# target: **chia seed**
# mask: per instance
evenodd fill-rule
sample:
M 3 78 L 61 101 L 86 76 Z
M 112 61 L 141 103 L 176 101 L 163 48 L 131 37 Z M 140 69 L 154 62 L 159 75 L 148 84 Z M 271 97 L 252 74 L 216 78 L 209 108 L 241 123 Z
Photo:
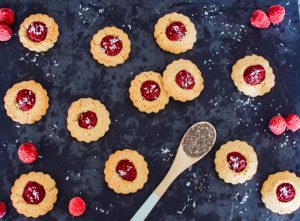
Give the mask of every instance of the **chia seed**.
M 216 137 L 216 132 L 214 128 L 211 124 L 207 123 L 199 123 L 189 129 L 184 136 L 183 139 L 182 143 L 184 152 L 190 157 L 197 158 L 203 156 L 211 149 L 214 144 Z

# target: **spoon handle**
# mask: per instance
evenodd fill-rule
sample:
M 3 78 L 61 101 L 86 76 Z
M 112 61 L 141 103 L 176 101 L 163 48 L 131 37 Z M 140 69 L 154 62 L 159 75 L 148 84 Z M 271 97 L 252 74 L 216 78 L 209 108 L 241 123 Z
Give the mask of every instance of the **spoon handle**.
M 165 192 L 174 180 L 178 175 L 179 174 L 174 173 L 172 169 L 170 169 L 166 176 L 158 186 L 143 204 L 131 219 L 130 221 L 140 221 L 145 220 L 145 219 L 154 207 Z

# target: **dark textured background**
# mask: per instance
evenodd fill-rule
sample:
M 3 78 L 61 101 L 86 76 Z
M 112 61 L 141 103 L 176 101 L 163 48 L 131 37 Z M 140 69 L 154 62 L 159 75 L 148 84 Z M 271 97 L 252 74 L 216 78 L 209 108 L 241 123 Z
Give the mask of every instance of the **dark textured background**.
M 11 41 L 0 44 L 0 95 L 1 99 L 0 108 L 0 199 L 8 203 L 8 213 L 4 220 L 31 220 L 19 215 L 11 205 L 9 197 L 12 184 L 21 174 L 31 171 L 42 171 L 51 175 L 57 182 L 59 197 L 54 210 L 39 220 L 72 220 L 67 211 L 68 200 L 75 195 L 82 195 L 86 200 L 88 207 L 85 215 L 75 220 L 128 220 L 160 182 L 170 166 L 181 138 L 188 127 L 198 121 L 206 120 L 212 122 L 217 129 L 218 135 L 216 145 L 206 157 L 179 177 L 170 188 L 149 216 L 148 220 L 181 220 L 300 220 L 300 210 L 288 216 L 279 216 L 266 209 L 260 199 L 259 189 L 268 174 L 283 170 L 291 170 L 300 175 L 299 149 L 300 139 L 300 132 L 295 133 L 287 132 L 278 138 L 270 133 L 267 127 L 270 117 L 278 113 L 286 115 L 292 112 L 300 113 L 300 69 L 299 65 L 300 43 L 300 31 L 299 18 L 296 1 L 235 1 L 231 0 L 217 1 L 151 1 L 43 0 L 1 0 L 0 5 L 10 7 L 16 12 L 17 18 L 13 28 L 15 35 Z M 172 100 L 166 109 L 155 115 L 147 115 L 134 108 L 128 96 L 128 88 L 132 79 L 141 71 L 152 70 L 162 73 L 167 64 L 178 58 L 191 59 L 201 69 L 205 83 L 205 88 L 200 97 L 193 101 L 185 103 L 176 102 Z M 108 156 L 115 151 L 127 147 L 137 150 L 144 155 L 149 164 L 150 174 L 148 182 L 143 190 L 131 195 L 118 195 L 109 189 L 103 179 L 103 167 Z M 90 97 L 101 100 L 110 111 L 112 123 L 109 131 L 102 140 L 89 144 L 80 143 L 71 138 L 66 128 L 66 113 L 71 102 L 82 97 Z M 42 84 L 49 93 L 50 107 L 45 118 L 33 125 L 19 125 L 6 116 L 2 99 L 7 89 L 18 81 L 34 79 Z M 213 165 L 214 154 L 222 143 L 239 138 L 255 146 L 259 161 L 258 171 L 252 180 L 244 184 L 235 186 L 226 184 L 218 178 Z M 230 77 L 231 68 L 237 59 L 252 53 L 262 55 L 268 59 L 276 74 L 276 86 L 270 93 L 262 97 L 252 99 L 238 92 Z M 197 29 L 197 41 L 192 50 L 180 55 L 173 55 L 160 50 L 153 37 L 153 28 L 158 18 L 169 12 L 181 12 L 191 18 Z M 89 51 L 89 43 L 95 31 L 113 24 L 128 33 L 132 43 L 130 58 L 122 65 L 112 68 L 106 68 L 93 60 Z M 55 18 L 60 28 L 60 37 L 54 48 L 43 54 L 31 53 L 19 43 L 17 32 L 19 25 L 25 17 L 37 12 L 46 13 Z M 252 28 L 248 23 L 251 12 L 258 7 L 265 9 L 273 3 L 280 3 L 285 6 L 287 13 L 284 22 L 278 26 L 263 30 Z M 32 165 L 24 165 L 18 160 L 17 151 L 18 145 L 26 141 L 31 141 L 37 145 L 41 158 Z

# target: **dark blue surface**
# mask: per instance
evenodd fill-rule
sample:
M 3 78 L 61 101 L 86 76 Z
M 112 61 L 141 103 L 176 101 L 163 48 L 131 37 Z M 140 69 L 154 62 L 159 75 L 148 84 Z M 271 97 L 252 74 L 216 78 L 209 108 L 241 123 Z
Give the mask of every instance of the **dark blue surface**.
M 300 210 L 289 216 L 279 216 L 266 209 L 261 201 L 259 191 L 268 174 L 283 170 L 292 170 L 300 176 L 299 150 L 300 146 L 300 132 L 294 133 L 288 132 L 277 138 L 269 132 L 267 127 L 270 117 L 278 113 L 286 115 L 293 111 L 300 114 L 300 68 L 299 64 L 300 46 L 300 27 L 296 1 L 186 1 L 116 1 L 18 0 L 2 0 L 0 6 L 10 7 L 16 12 L 17 20 L 13 27 L 15 35 L 10 42 L 0 44 L 0 117 L 1 121 L 0 128 L 0 199 L 8 203 L 8 213 L 4 220 L 30 220 L 18 215 L 9 200 L 11 186 L 17 177 L 30 171 L 42 171 L 51 175 L 57 182 L 59 197 L 54 210 L 39 220 L 72 220 L 67 211 L 68 200 L 75 195 L 82 195 L 86 200 L 88 207 L 86 214 L 75 220 L 128 220 L 142 204 L 163 178 L 171 164 L 181 138 L 188 127 L 198 121 L 207 120 L 214 124 L 218 133 L 216 145 L 206 157 L 179 177 L 170 188 L 149 216 L 148 220 L 288 220 L 300 220 Z M 198 65 L 203 75 L 205 88 L 200 97 L 193 101 L 185 103 L 176 102 L 172 100 L 165 110 L 155 115 L 147 115 L 134 108 L 128 96 L 128 88 L 132 79 L 141 71 L 152 70 L 162 73 L 166 65 L 179 58 L 188 58 Z M 119 149 L 125 148 L 137 149 L 143 155 L 149 164 L 150 173 L 148 182 L 144 189 L 132 195 L 118 195 L 109 189 L 103 179 L 104 164 L 110 154 Z M 101 100 L 110 111 L 112 123 L 109 131 L 102 140 L 89 144 L 80 143 L 71 138 L 66 128 L 66 113 L 71 102 L 82 97 L 90 97 Z M 47 89 L 50 99 L 50 107 L 45 118 L 33 125 L 18 125 L 6 116 L 2 99 L 7 89 L 17 82 L 34 78 Z M 235 139 L 244 140 L 255 147 L 259 161 L 258 171 L 252 180 L 242 185 L 232 186 L 219 179 L 214 169 L 213 161 L 215 152 L 222 144 Z M 276 86 L 269 94 L 255 99 L 245 96 L 237 91 L 230 77 L 231 68 L 238 58 L 253 53 L 263 56 L 269 60 L 276 76 Z M 173 55 L 160 50 L 153 37 L 153 28 L 158 18 L 169 12 L 180 12 L 190 17 L 197 29 L 197 41 L 192 50 L 180 55 Z M 128 33 L 132 43 L 132 53 L 126 63 L 115 68 L 107 68 L 94 61 L 89 51 L 89 42 L 96 31 L 108 25 L 115 25 Z M 17 35 L 18 27 L 25 17 L 37 12 L 46 13 L 55 18 L 60 28 L 60 37 L 54 48 L 43 54 L 37 54 L 30 52 L 20 44 Z M 259 7 L 266 10 L 272 3 L 281 3 L 286 7 L 287 14 L 283 24 L 264 30 L 253 29 L 248 23 L 251 12 Z M 17 149 L 19 144 L 29 140 L 36 144 L 42 158 L 32 165 L 24 165 L 18 160 Z

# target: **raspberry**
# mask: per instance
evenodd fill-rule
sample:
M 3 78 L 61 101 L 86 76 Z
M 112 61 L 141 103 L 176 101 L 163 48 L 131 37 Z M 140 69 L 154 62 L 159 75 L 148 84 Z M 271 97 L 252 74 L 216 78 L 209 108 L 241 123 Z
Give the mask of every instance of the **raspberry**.
M 279 23 L 283 20 L 285 15 L 285 11 L 284 7 L 283 7 L 279 5 L 272 5 L 274 6 L 270 6 L 267 12 L 270 22 L 275 25 Z
M 38 158 L 38 153 L 35 146 L 31 143 L 20 144 L 18 151 L 19 159 L 24 163 L 29 164 L 35 162 Z
M 1 41 L 4 42 L 10 40 L 12 36 L 12 32 L 11 28 L 7 25 L 3 24 L 0 24 L 0 43 Z
M 286 123 L 285 119 L 281 116 L 274 116 L 269 122 L 269 128 L 273 134 L 274 133 L 276 135 L 281 135 L 286 129 Z
M 0 219 L 4 217 L 6 213 L 6 204 L 4 202 L 0 202 Z
M 79 216 L 83 215 L 84 211 L 85 213 L 86 208 L 86 204 L 84 200 L 80 197 L 74 197 L 70 200 L 68 210 L 69 208 L 69 213 L 73 216 Z
M 289 114 L 291 115 L 288 115 L 285 119 L 287 126 L 288 129 L 294 132 L 296 132 L 299 128 L 300 130 L 300 117 L 298 115 L 294 114 Z
M 3 24 L 9 25 L 9 26 L 13 24 L 14 22 L 14 13 L 11 9 L 7 8 L 0 8 L 0 23 Z
M 250 17 L 250 22 L 252 26 L 259 28 L 268 28 L 270 26 L 270 22 L 268 17 L 264 11 L 260 10 L 255 10 L 257 11 L 254 11 L 251 18 Z

